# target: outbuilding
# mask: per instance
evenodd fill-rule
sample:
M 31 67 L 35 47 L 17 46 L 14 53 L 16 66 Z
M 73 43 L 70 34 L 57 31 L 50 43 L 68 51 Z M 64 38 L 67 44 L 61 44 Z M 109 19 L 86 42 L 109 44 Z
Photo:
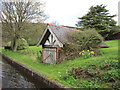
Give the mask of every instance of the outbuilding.
M 46 28 L 43 33 L 43 34 L 38 43 L 37 46 L 42 45 L 42 62 L 45 63 L 51 64 L 55 64 L 59 61 L 57 61 L 59 58 L 59 52 L 58 54 L 59 50 L 62 50 L 60 49 L 64 48 L 64 44 L 69 42 L 68 37 L 68 33 L 72 31 L 81 32 L 80 30 L 73 29 L 65 27 L 58 25 L 52 24 L 48 24 Z

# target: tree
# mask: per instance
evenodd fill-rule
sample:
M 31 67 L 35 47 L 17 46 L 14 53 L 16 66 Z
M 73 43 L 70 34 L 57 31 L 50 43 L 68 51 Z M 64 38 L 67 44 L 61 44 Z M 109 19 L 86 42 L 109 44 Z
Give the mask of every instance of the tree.
M 117 32 L 118 28 L 116 25 L 116 21 L 112 19 L 114 18 L 113 17 L 117 16 L 115 15 L 109 15 L 108 11 L 110 11 L 106 9 L 106 6 L 102 5 L 97 5 L 95 6 L 91 6 L 87 14 L 82 17 L 78 18 L 79 20 L 77 26 L 79 25 L 81 28 L 86 29 L 93 28 L 99 32 L 97 33 L 99 33 L 105 38 L 109 36 L 110 35 L 114 34 L 116 30 Z
M 0 20 L 5 27 L 3 27 L 7 29 L 3 29 L 6 31 L 2 31 L 8 33 L 9 33 L 9 37 L 11 37 L 11 40 L 13 44 L 12 45 L 12 50 L 15 51 L 17 50 L 18 39 L 21 37 L 24 32 L 26 32 L 25 28 L 24 30 L 26 24 L 32 22 L 42 22 L 46 19 L 46 15 L 45 15 L 43 10 L 42 9 L 42 8 L 44 4 L 40 2 L 33 2 L 29 0 L 26 0 L 26 2 L 21 1 L 17 2 L 19 1 L 11 2 L 7 2 L 3 0 L 1 1 L 0 16 Z

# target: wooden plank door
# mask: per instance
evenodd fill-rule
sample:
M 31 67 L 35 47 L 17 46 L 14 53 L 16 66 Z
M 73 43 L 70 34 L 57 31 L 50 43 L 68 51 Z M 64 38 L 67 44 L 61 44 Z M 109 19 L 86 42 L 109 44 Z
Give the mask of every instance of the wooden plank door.
M 52 64 L 56 64 L 56 48 L 44 48 L 43 55 L 44 55 L 43 60 L 44 63 Z

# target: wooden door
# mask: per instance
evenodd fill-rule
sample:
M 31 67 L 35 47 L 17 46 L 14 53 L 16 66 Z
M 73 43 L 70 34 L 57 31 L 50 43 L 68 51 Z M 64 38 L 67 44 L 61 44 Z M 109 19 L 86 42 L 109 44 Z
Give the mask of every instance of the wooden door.
M 44 48 L 43 55 L 44 55 L 43 58 L 43 62 L 45 63 L 52 64 L 56 64 L 56 48 Z

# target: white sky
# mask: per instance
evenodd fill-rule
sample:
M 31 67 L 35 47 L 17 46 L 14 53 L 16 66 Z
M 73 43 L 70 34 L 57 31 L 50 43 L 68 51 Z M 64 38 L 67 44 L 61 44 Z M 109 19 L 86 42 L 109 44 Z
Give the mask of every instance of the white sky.
M 107 6 L 106 9 L 108 9 L 110 14 L 111 15 L 115 14 L 118 15 L 118 4 L 119 0 L 42 0 L 46 3 L 45 8 L 45 12 L 49 17 L 47 21 L 45 22 L 51 23 L 53 21 L 57 21 L 60 25 L 75 26 L 76 22 L 77 24 L 78 18 L 79 17 L 81 17 L 86 14 L 89 8 L 93 5 L 98 5 L 102 4 Z M 115 17 L 117 18 L 113 18 L 117 21 L 118 21 L 118 17 Z

